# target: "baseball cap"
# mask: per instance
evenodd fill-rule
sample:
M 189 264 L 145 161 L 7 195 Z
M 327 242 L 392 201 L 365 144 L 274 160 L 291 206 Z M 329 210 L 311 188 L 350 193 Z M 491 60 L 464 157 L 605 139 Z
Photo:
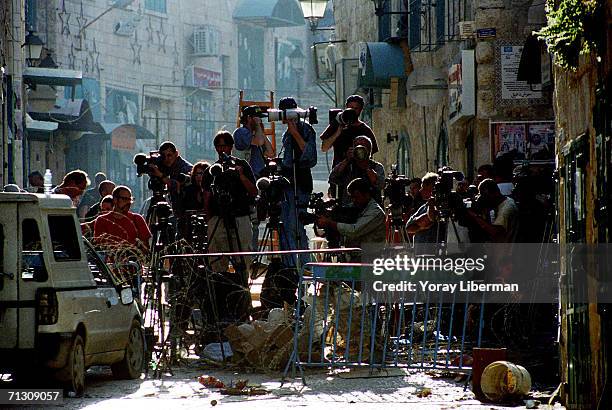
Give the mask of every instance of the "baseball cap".
M 279 102 L 278 108 L 281 110 L 296 108 L 298 107 L 296 100 L 292 97 L 283 97 Z
M 262 118 L 266 116 L 259 106 L 253 105 L 252 106 L 248 106 L 244 108 L 243 107 L 242 115 L 245 116 L 257 117 Z

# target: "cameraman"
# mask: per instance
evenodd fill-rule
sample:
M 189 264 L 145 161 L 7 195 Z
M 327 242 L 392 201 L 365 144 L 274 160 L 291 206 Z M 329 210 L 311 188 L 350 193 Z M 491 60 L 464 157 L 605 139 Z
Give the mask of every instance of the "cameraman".
M 213 142 L 219 158 L 206 172 L 203 183 L 205 192 L 204 197 L 206 216 L 208 220 L 208 228 L 209 252 L 252 251 L 251 238 L 252 234 L 250 216 L 250 209 L 257 194 L 253 172 L 247 162 L 231 155 L 234 142 L 232 135 L 227 131 L 219 131 L 214 138 Z M 227 258 L 222 258 L 210 264 L 215 272 L 227 272 L 229 262 Z M 220 198 L 221 195 L 227 195 L 227 198 Z M 213 176 L 216 172 L 220 172 L 217 176 Z
M 343 206 L 351 204 L 351 199 L 346 188 L 350 182 L 358 178 L 363 178 L 369 182 L 371 186 L 373 199 L 379 204 L 382 204 L 381 190 L 383 189 L 385 181 L 385 174 L 383 165 L 371 159 L 372 142 L 367 136 L 359 136 L 354 139 L 352 147 L 348 149 L 346 158 L 334 167 L 329 177 L 329 183 L 338 186 L 338 198 Z
M 150 177 L 160 178 L 168 188 L 172 208 L 174 215 L 178 218 L 182 218 L 184 211 L 182 202 L 183 188 L 185 181 L 185 175 L 190 175 L 193 165 L 181 157 L 179 152 L 174 144 L 169 141 L 165 141 L 160 145 L 159 150 L 161 162 L 159 166 L 151 164 L 149 166 L 150 171 L 149 173 Z
M 324 152 L 328 152 L 330 148 L 334 147 L 333 168 L 346 158 L 349 148 L 353 146 L 354 139 L 359 136 L 366 136 L 371 139 L 372 147 L 371 154 L 378 153 L 378 147 L 375 135 L 370 127 L 358 118 L 363 110 L 365 103 L 363 97 L 356 95 L 351 95 L 346 100 L 345 106 L 346 110 L 354 110 L 357 118 L 353 123 L 342 126 L 335 121 L 326 128 L 321 135 L 322 144 L 320 149 Z
M 337 222 L 324 216 L 317 217 L 317 226 L 324 228 L 330 228 L 335 230 L 341 234 L 345 240 L 345 246 L 354 247 L 361 247 L 365 255 L 368 245 L 372 245 L 370 250 L 374 251 L 379 250 L 381 246 L 385 243 L 386 230 L 385 225 L 385 214 L 382 208 L 374 199 L 372 195 L 372 185 L 370 181 L 364 178 L 357 178 L 349 183 L 347 189 L 353 205 L 357 208 L 362 210 L 355 223 L 350 224 Z
M 235 155 L 239 158 L 246 160 L 250 165 L 256 180 L 261 177 L 266 165 L 265 158 L 270 158 L 274 156 L 274 150 L 269 139 L 264 132 L 264 127 L 261 119 L 265 116 L 259 106 L 254 105 L 245 107 L 242 112 L 241 119 L 242 126 L 234 131 L 233 136 L 235 143 Z M 252 243 L 253 249 L 258 249 L 259 231 L 259 222 L 256 210 L 254 206 L 251 211 L 252 237 Z
M 282 250 L 308 249 L 308 240 L 304 226 L 298 218 L 298 212 L 306 210 L 310 194 L 313 189 L 313 182 L 311 170 L 317 163 L 316 140 L 316 133 L 312 126 L 300 119 L 287 119 L 282 122 L 288 126 L 282 137 L 283 154 L 281 174 L 288 179 L 290 183 L 284 190 L 285 199 L 282 203 L 281 218 L 283 225 L 280 235 L 280 244 Z M 280 100 L 278 108 L 282 111 L 299 107 L 293 97 L 285 97 Z M 286 267 L 295 266 L 296 258 L 287 256 L 284 260 Z M 304 264 L 310 260 L 307 254 L 300 255 L 300 261 Z
M 270 141 L 264 133 L 264 127 L 261 119 L 265 116 L 259 106 L 248 106 L 243 109 L 241 117 L 241 122 L 242 126 L 234 131 L 233 136 L 235 143 L 234 149 L 236 157 L 246 160 L 250 165 L 256 179 L 262 176 L 261 173 L 265 167 L 265 157 L 270 158 L 274 156 L 274 151 Z
M 480 183 L 478 187 L 480 195 L 478 202 L 483 209 L 494 211 L 494 217 L 492 223 L 471 210 L 467 210 L 467 216 L 484 231 L 488 241 L 493 242 L 510 243 L 515 242 L 519 227 L 518 224 L 519 211 L 517 206 L 513 199 L 502 194 L 498 185 L 493 179 L 485 179 Z
M 426 202 L 421 202 L 416 211 L 409 219 L 406 224 L 406 230 L 409 235 L 413 235 L 415 254 L 422 254 L 431 249 L 433 249 L 424 244 L 435 244 L 446 240 L 446 237 L 441 237 L 442 234 L 446 232 L 443 224 L 438 221 L 435 204 L 435 200 L 432 196 L 434 187 L 438 179 L 438 175 L 432 172 L 428 172 L 423 178 L 421 188 L 418 199 Z

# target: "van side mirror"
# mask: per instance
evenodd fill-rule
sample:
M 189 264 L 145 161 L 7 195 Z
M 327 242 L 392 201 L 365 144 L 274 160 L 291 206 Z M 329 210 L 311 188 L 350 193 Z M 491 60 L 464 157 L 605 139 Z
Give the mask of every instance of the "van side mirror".
M 132 289 L 128 287 L 129 288 L 123 288 L 120 293 L 120 296 L 122 304 L 127 305 L 131 304 L 134 301 L 133 296 Z

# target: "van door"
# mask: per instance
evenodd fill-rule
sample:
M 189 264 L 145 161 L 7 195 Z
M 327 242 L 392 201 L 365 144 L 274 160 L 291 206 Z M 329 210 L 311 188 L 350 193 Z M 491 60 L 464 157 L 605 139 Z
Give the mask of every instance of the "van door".
M 13 349 L 17 347 L 17 343 L 19 331 L 18 325 L 19 287 L 17 260 L 18 249 L 17 242 L 17 205 L 13 203 L 2 203 L 0 211 L 0 336 L 0 349 Z

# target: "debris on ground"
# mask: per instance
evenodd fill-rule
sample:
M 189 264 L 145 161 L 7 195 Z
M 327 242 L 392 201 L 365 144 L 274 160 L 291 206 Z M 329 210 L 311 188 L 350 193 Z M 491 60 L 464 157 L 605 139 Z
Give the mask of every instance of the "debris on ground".
M 204 386 L 204 387 L 211 388 L 224 388 L 225 384 L 214 376 L 209 376 L 203 375 L 198 377 L 198 382 Z
M 429 388 L 423 388 L 417 392 L 416 395 L 416 396 L 420 398 L 424 398 L 429 396 L 432 394 L 432 390 Z
M 294 325 L 290 323 L 288 310 L 272 309 L 268 316 L 268 320 L 255 320 L 250 323 L 245 323 L 238 325 L 230 325 L 224 331 L 234 354 L 232 360 L 235 364 L 239 364 L 261 369 L 278 370 L 288 361 L 293 343 L 293 329 Z
M 219 391 L 220 393 L 226 395 L 231 395 L 235 396 L 242 395 L 250 396 L 259 395 L 264 395 L 269 394 L 269 391 L 261 388 L 250 387 L 246 387 L 241 389 L 234 387 L 227 388 Z

